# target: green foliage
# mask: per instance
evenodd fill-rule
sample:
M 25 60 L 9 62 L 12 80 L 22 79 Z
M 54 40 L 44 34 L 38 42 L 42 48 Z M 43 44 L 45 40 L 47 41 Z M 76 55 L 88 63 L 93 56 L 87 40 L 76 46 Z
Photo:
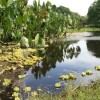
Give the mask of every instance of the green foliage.
M 53 94 L 49 94 L 45 93 L 34 99 L 39 100 L 86 100 L 84 99 L 91 100 L 93 99 L 96 100 L 94 99 L 99 100 L 100 98 L 100 91 L 99 93 L 100 89 L 100 84 L 99 83 L 100 81 L 96 82 L 94 82 L 90 84 L 87 86 L 79 87 L 75 86 L 74 87 L 72 83 L 70 83 L 66 86 L 64 91 L 63 92 L 58 94 L 54 96 Z M 35 98 L 32 96 L 27 100 L 32 100 Z
M 21 47 L 28 48 L 29 47 L 29 43 L 27 38 L 23 36 L 20 41 Z
M 38 33 L 35 37 L 35 45 L 39 47 L 43 46 L 44 48 L 45 44 L 45 40 L 43 38 L 42 39 Z
M 88 15 L 87 13 L 88 17 L 88 23 L 91 24 L 92 24 L 92 26 L 96 27 L 100 27 L 100 0 L 96 0 L 89 8 L 88 11 Z
M 44 39 L 46 37 L 55 38 L 53 37 L 58 37 L 62 35 L 62 33 L 66 33 L 67 29 L 69 26 L 73 28 L 77 28 L 77 26 L 81 26 L 79 24 L 80 19 L 78 14 L 73 13 L 67 8 L 60 6 L 61 7 L 56 7 L 56 5 L 52 5 L 48 0 L 47 2 L 40 5 L 40 0 L 38 0 L 38 2 L 35 0 L 34 1 L 32 6 L 26 4 L 28 0 L 1 0 L 0 5 L 0 38 L 3 40 L 7 40 L 11 41 L 14 40 L 18 41 L 20 40 L 22 36 L 27 36 L 25 37 L 29 39 L 29 43 L 31 46 L 32 40 L 33 39 L 34 39 L 38 32 L 39 36 L 39 40 L 38 43 L 36 42 L 37 45 L 40 41 L 41 43 L 39 44 L 45 44 Z

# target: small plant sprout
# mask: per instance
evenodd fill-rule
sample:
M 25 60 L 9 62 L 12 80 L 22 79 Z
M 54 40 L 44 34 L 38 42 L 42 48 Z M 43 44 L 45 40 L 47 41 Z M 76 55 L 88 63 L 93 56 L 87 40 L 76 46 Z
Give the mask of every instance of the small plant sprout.
M 62 87 L 61 86 L 61 83 L 59 82 L 57 83 L 55 83 L 55 87 L 58 88 Z

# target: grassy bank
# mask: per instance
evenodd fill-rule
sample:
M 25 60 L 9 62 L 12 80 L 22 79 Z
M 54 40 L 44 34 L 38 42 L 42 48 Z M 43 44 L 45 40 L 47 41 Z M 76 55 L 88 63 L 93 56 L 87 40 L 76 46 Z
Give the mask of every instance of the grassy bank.
M 89 32 L 96 31 L 100 31 L 100 28 L 81 28 L 80 30 L 74 29 L 68 29 L 67 31 L 68 33 L 73 32 Z
M 35 97 L 31 97 L 27 100 L 100 100 L 100 80 L 95 82 L 94 82 L 88 85 L 89 86 L 80 87 L 76 87 L 76 88 L 71 85 L 68 86 L 66 90 L 66 87 L 65 90 L 61 93 L 59 95 L 53 96 L 49 94 L 50 95 L 46 94 L 42 94 L 41 96 Z

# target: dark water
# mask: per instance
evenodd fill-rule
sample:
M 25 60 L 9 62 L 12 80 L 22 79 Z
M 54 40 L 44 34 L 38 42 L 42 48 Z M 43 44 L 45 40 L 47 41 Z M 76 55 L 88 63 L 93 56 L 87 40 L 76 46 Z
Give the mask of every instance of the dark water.
M 49 92 L 51 91 L 55 92 L 60 91 L 63 89 L 64 85 L 68 83 L 68 81 L 62 81 L 59 79 L 59 75 L 63 74 L 67 74 L 71 72 L 75 74 L 77 77 L 77 79 L 73 81 L 74 84 L 79 85 L 87 85 L 91 80 L 95 81 L 96 79 L 100 79 L 100 73 L 99 71 L 95 71 L 94 67 L 97 65 L 100 65 L 100 32 L 93 32 L 95 33 L 89 32 L 84 32 L 82 33 L 86 35 L 84 36 L 79 36 L 67 38 L 62 39 L 57 42 L 52 43 L 49 47 L 42 51 L 39 51 L 35 54 L 42 57 L 43 57 L 43 61 L 36 66 L 29 69 L 27 73 L 27 77 L 23 80 L 26 85 L 26 86 L 30 86 L 33 90 L 35 90 L 40 87 L 41 88 L 45 91 Z M 84 70 L 85 71 L 89 69 L 93 71 L 93 75 L 89 76 L 82 77 L 81 74 Z M 54 84 L 57 82 L 61 82 L 62 84 L 62 88 L 58 90 L 54 87 Z M 68 50 L 70 48 L 74 48 L 75 50 L 74 52 L 70 52 L 69 54 Z M 81 49 L 81 51 L 79 52 L 76 51 L 76 47 L 79 46 Z

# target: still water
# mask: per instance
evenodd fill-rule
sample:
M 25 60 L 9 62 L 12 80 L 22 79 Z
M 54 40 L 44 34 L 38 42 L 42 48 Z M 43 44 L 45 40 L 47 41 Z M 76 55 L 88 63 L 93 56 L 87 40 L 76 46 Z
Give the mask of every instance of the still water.
M 33 89 L 31 90 L 35 90 L 40 87 L 41 88 L 45 91 L 50 92 L 58 92 L 62 90 L 66 83 L 67 85 L 68 81 L 61 81 L 59 78 L 59 76 L 63 74 L 74 73 L 77 77 L 77 79 L 72 81 L 75 85 L 88 85 L 88 84 L 91 80 L 95 81 L 96 79 L 100 79 L 100 73 L 99 71 L 95 71 L 94 67 L 97 65 L 100 65 L 100 32 L 83 32 L 82 35 L 72 37 L 64 38 L 56 42 L 51 43 L 48 48 L 45 48 L 45 50 L 39 51 L 37 51 L 35 55 L 42 57 L 43 57 L 43 61 L 37 64 L 38 65 L 34 67 L 34 66 L 29 69 L 26 74 L 27 74 L 27 77 L 23 79 L 23 83 L 24 82 L 26 86 L 29 86 Z M 81 74 L 83 72 L 89 69 L 93 71 L 93 74 L 89 76 L 82 77 Z M 60 90 L 56 89 L 54 85 L 57 82 L 61 82 L 62 86 Z M 79 53 L 76 49 L 78 45 L 81 49 Z M 72 52 L 67 51 L 71 48 L 75 50 Z

